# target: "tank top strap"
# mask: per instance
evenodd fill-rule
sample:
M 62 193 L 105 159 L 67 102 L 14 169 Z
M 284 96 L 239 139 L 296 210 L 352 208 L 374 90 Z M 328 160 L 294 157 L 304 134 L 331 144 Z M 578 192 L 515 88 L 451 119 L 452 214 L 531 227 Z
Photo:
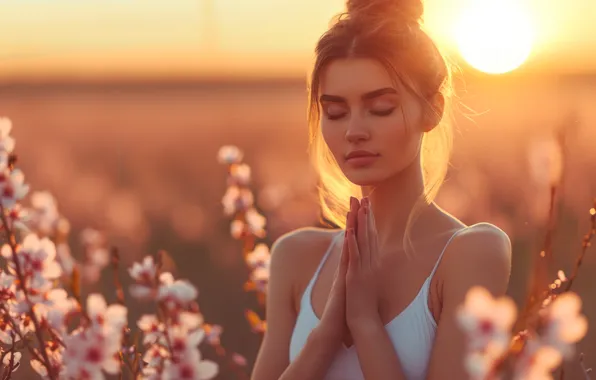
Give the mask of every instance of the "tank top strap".
M 344 234 L 344 230 L 340 230 L 338 234 L 333 237 L 317 268 L 312 277 L 304 293 L 304 297 L 309 297 L 310 300 L 310 293 L 312 289 L 313 285 L 318 277 L 321 270 L 330 255 L 335 244 Z
M 440 254 L 428 278 L 428 283 L 431 280 L 439 266 L 443 256 L 450 244 L 454 239 L 457 236 L 463 231 L 467 229 L 468 228 L 467 226 L 462 228 L 455 231 L 449 239 Z

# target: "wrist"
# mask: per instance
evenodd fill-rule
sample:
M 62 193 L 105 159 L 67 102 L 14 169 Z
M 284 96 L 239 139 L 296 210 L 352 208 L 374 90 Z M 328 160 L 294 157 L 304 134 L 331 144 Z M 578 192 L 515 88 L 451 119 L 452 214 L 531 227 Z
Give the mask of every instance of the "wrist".
M 312 344 L 320 345 L 323 347 L 333 350 L 337 349 L 341 344 L 342 338 L 341 334 L 337 332 L 335 328 L 333 328 L 323 323 L 319 323 L 312 331 L 308 339 L 314 343 Z
M 359 336 L 365 336 L 375 332 L 380 329 L 384 329 L 384 326 L 379 315 L 364 317 L 352 320 L 353 321 L 348 322 L 349 329 L 355 340 Z

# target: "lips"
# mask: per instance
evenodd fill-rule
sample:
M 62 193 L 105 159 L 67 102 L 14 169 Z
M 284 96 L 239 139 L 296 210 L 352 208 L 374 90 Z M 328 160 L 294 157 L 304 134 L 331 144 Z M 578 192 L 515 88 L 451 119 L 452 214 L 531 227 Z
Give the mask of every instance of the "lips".
M 355 151 L 349 153 L 345 156 L 346 164 L 355 169 L 361 168 L 365 168 L 373 165 L 379 156 L 380 155 L 369 151 L 359 150 Z
M 358 151 L 353 151 L 349 153 L 345 156 L 345 159 L 348 160 L 356 158 L 372 157 L 376 157 L 380 155 L 377 154 L 369 151 L 363 150 L 356 150 Z

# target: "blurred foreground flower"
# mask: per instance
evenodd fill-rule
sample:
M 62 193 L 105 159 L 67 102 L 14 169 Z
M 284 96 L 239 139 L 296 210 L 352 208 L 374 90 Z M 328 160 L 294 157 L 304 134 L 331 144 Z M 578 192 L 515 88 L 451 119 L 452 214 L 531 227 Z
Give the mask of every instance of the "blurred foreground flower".
M 508 371 L 512 371 L 514 379 L 552 379 L 551 374 L 562 362 L 563 358 L 569 358 L 573 351 L 573 345 L 583 338 L 587 331 L 587 319 L 581 313 L 581 299 L 574 293 L 568 292 L 554 298 L 553 302 L 543 309 L 540 316 L 539 328 L 534 331 L 528 332 L 521 352 L 515 352 L 516 341 L 511 339 L 511 329 L 516 316 L 516 309 L 513 301 L 506 297 L 494 299 L 486 289 L 475 287 L 468 292 L 465 302 L 458 311 L 458 321 L 467 338 L 468 353 L 465 360 L 467 371 L 473 379 L 485 380 L 490 379 L 499 379 Z

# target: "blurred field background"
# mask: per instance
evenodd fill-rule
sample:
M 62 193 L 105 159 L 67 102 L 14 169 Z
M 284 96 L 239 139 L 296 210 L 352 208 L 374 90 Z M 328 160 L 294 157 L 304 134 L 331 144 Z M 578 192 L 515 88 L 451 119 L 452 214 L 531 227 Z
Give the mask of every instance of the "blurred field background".
M 169 251 L 176 276 L 189 279 L 200 288 L 199 302 L 208 322 L 223 325 L 222 343 L 229 350 L 246 356 L 250 371 L 261 337 L 251 332 L 242 312 L 247 308 L 259 308 L 253 293 L 242 292 L 248 273 L 241 256 L 241 244 L 229 236 L 229 221 L 222 213 L 221 199 L 227 186 L 225 168 L 216 162 L 218 147 L 233 143 L 245 151 L 245 160 L 252 168 L 254 189 L 260 210 L 268 219 L 266 244 L 294 228 L 320 224 L 315 192 L 316 178 L 307 158 L 306 77 L 315 41 L 324 30 L 330 17 L 343 8 L 341 0 L 187 0 L 15 1 L 0 2 L 0 114 L 13 120 L 20 165 L 34 190 L 51 190 L 76 233 L 88 226 L 106 230 L 112 242 L 120 247 L 126 265 L 161 248 Z M 472 0 L 427 0 L 427 28 L 462 71 L 457 77 L 456 139 L 451 171 L 437 202 L 467 223 L 489 221 L 504 229 L 513 240 L 514 260 L 509 292 L 519 304 L 523 299 L 532 255 L 540 251 L 548 212 L 549 188 L 533 168 L 533 161 L 554 159 L 540 144 L 565 133 L 564 175 L 557 205 L 558 224 L 554 248 L 556 267 L 569 272 L 580 249 L 581 236 L 589 230 L 589 212 L 596 194 L 596 72 L 596 4 L 592 1 L 519 0 L 527 7 L 535 37 L 530 55 L 520 67 L 506 74 L 490 75 L 470 66 L 459 54 L 453 34 L 459 12 Z M 596 327 L 595 251 L 590 249 L 575 288 L 584 298 L 584 312 Z M 596 366 L 596 333 L 592 327 L 580 346 L 588 365 Z M 107 270 L 97 287 L 111 302 L 111 273 Z M 581 378 L 578 361 L 567 364 L 567 379 Z M 130 314 L 137 316 L 146 311 L 143 305 L 135 305 Z M 223 368 L 219 379 L 233 379 L 233 375 Z M 507 31 L 507 20 L 499 21 Z

